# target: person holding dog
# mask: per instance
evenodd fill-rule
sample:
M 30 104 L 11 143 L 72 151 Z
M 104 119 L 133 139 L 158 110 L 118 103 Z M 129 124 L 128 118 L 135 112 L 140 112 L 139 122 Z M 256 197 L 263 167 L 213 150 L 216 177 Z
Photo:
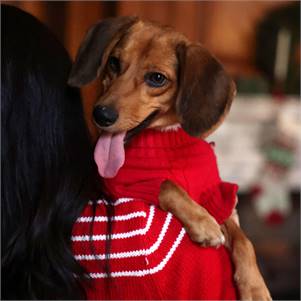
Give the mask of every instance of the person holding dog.
M 2 139 L 1 158 L 2 181 L 1 186 L 1 249 L 2 258 L 1 299 L 73 299 L 86 298 L 80 281 L 84 278 L 84 272 L 73 256 L 70 245 L 70 237 L 74 222 L 90 199 L 95 199 L 101 196 L 96 168 L 93 158 L 93 151 L 87 128 L 85 124 L 79 90 L 67 86 L 67 80 L 71 67 L 71 61 L 67 52 L 54 36 L 44 25 L 31 15 L 12 6 L 1 5 L 2 44 L 1 53 L 1 132 Z

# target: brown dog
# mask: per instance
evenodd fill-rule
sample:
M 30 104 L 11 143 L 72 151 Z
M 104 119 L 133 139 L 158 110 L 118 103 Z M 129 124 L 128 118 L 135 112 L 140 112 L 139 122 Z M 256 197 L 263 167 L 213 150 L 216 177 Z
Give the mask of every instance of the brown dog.
M 142 21 L 135 17 L 119 17 L 102 21 L 89 30 L 80 48 L 69 79 L 69 84 L 75 86 L 83 86 L 98 77 L 102 80 L 104 90 L 94 108 L 94 121 L 100 129 L 110 133 L 126 132 L 125 141 L 145 127 L 161 129 L 180 123 L 183 129 L 190 135 L 204 138 L 217 128 L 229 111 L 236 90 L 234 84 L 221 65 L 206 49 L 199 44 L 190 42 L 187 38 L 168 27 Z M 162 184 L 159 198 L 161 208 L 171 212 L 180 220 L 193 240 L 203 245 L 216 246 L 224 243 L 224 234 L 235 266 L 235 278 L 242 300 L 272 300 L 258 268 L 253 247 L 240 228 L 235 211 L 221 228 L 206 210 L 194 202 L 184 190 L 176 184 L 168 180 Z

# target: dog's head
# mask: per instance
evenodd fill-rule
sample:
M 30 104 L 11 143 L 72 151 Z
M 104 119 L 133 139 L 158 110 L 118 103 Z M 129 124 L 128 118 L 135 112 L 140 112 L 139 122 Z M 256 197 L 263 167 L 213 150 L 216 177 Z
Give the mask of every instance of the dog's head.
M 75 86 L 83 86 L 98 77 L 102 80 L 104 91 L 95 104 L 94 113 L 94 120 L 98 127 L 108 132 L 129 132 L 140 127 L 164 127 L 179 122 L 187 133 L 193 136 L 204 136 L 211 132 L 220 124 L 230 107 L 235 91 L 235 85 L 216 58 L 209 53 L 202 45 L 191 42 L 181 34 L 177 33 L 170 28 L 148 22 L 144 22 L 135 17 L 117 17 L 102 21 L 90 29 L 81 45 L 69 79 L 69 84 Z

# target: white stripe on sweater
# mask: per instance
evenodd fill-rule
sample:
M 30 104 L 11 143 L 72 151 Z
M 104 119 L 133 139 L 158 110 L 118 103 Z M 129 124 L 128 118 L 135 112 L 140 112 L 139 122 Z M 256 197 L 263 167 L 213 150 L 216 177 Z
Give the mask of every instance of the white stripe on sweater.
M 154 274 L 162 270 L 165 266 L 174 253 L 177 248 L 182 240 L 186 232 L 185 231 L 183 227 L 167 254 L 160 263 L 156 266 L 152 268 L 148 269 L 139 270 L 125 271 L 121 271 L 113 272 L 109 275 L 112 277 L 142 277 L 147 275 Z M 89 273 L 90 277 L 95 279 L 102 278 L 107 278 L 109 274 L 103 273 Z
M 153 220 L 155 211 L 155 206 L 150 206 L 150 208 L 149 215 L 146 224 L 147 225 L 143 228 L 139 229 L 128 232 L 120 233 L 116 233 L 111 235 L 111 239 L 123 239 L 136 236 L 139 235 L 145 235 L 148 231 L 149 230 Z M 88 235 L 79 235 L 71 236 L 71 240 L 75 242 L 88 241 L 92 240 L 93 241 L 102 241 L 108 239 L 108 235 L 102 234 L 100 235 L 92 235 L 92 238 Z
M 139 211 L 128 214 L 116 216 L 111 217 L 110 220 L 115 221 L 126 221 L 130 220 L 134 218 L 141 217 L 146 217 L 146 212 L 144 211 Z M 79 217 L 76 222 L 78 223 L 91 222 L 92 222 L 93 218 L 94 217 L 89 216 L 87 217 Z M 106 216 L 95 216 L 94 219 L 95 222 L 108 222 L 109 218 Z
M 111 255 L 101 254 L 90 255 L 86 254 L 80 255 L 75 255 L 75 259 L 79 261 L 86 260 L 105 260 L 106 258 L 115 259 L 128 258 L 142 256 L 147 256 L 153 253 L 158 249 L 161 244 L 164 237 L 167 231 L 172 218 L 172 214 L 168 212 L 168 214 L 165 221 L 157 240 L 150 248 L 124 252 L 114 253 L 109 254 Z
M 120 198 L 118 199 L 114 202 L 110 203 L 111 205 L 115 206 L 119 206 L 118 205 L 130 202 L 134 200 L 133 198 Z M 109 203 L 105 200 L 99 200 L 98 199 L 97 204 L 103 204 L 108 205 Z M 88 205 L 92 205 L 93 203 L 94 202 L 90 201 L 89 200 Z

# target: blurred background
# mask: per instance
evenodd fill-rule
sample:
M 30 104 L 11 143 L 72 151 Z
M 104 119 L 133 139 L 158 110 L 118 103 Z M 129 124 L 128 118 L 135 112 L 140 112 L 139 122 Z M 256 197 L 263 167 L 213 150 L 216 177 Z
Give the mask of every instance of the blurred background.
M 238 93 L 227 120 L 208 140 L 215 141 L 217 155 L 222 176 L 225 180 L 237 182 L 240 187 L 238 208 L 242 227 L 255 245 L 258 260 L 261 270 L 275 300 L 300 300 L 300 199 L 301 153 L 300 78 L 300 1 L 179 1 L 175 2 L 171 1 L 117 1 L 113 2 L 99 1 L 1 1 L 5 3 L 17 6 L 34 15 L 48 26 L 65 46 L 73 59 L 80 44 L 88 28 L 99 20 L 107 17 L 123 15 L 135 15 L 173 26 L 176 30 L 184 33 L 191 39 L 200 42 L 222 62 L 237 83 Z M 96 133 L 91 120 L 92 105 L 100 88 L 98 80 L 82 90 L 86 119 L 94 138 Z

